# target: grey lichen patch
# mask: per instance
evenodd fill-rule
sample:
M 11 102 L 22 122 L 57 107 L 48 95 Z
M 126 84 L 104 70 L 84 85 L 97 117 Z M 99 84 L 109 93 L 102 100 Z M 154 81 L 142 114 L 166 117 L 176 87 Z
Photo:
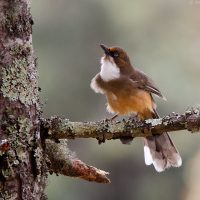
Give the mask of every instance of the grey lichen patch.
M 17 121 L 18 127 L 18 137 L 21 141 L 26 143 L 26 145 L 28 144 L 29 146 L 33 146 L 34 144 L 34 136 L 35 135 L 31 134 L 31 130 L 33 127 L 32 121 L 28 118 L 23 117 L 19 117 Z
M 32 50 L 31 46 L 28 42 L 25 44 L 15 43 L 13 44 L 9 47 L 7 47 L 9 51 L 11 58 L 10 60 L 6 60 L 4 67 L 2 67 L 2 81 L 1 90 L 3 94 L 4 97 L 8 97 L 10 101 L 16 101 L 18 100 L 26 106 L 32 105 L 35 104 L 39 108 L 38 102 L 39 96 L 38 92 L 37 73 L 36 68 L 34 65 L 34 59 L 32 56 Z
M 31 132 L 33 128 L 33 126 L 32 121 L 28 118 L 21 116 L 16 119 L 11 116 L 13 115 L 7 115 L 7 118 L 2 120 L 2 125 L 4 128 L 4 133 L 12 137 L 9 137 L 8 143 L 15 149 L 20 151 L 20 149 L 27 146 L 27 145 L 31 147 L 32 146 L 34 145 L 34 138 L 32 133 Z
M 32 149 L 35 145 L 35 139 L 33 134 L 34 128 L 32 121 L 28 118 L 22 115 L 18 117 L 13 116 L 13 111 L 8 108 L 9 109 L 5 109 L 1 124 L 1 128 L 2 128 L 5 135 L 6 136 L 8 136 L 8 139 L 6 140 L 9 145 L 9 150 L 0 156 L 1 161 L 0 162 L 4 161 L 7 165 L 4 165 L 4 168 L 0 169 L 2 176 L 6 179 L 12 177 L 14 173 L 14 169 L 23 163 L 27 166 L 27 159 L 29 156 L 27 149 Z
M 48 166 L 49 168 L 49 172 L 51 173 L 55 172 L 54 173 L 62 172 L 63 168 L 68 168 L 69 170 L 72 166 L 72 162 L 76 157 L 76 155 L 68 149 L 67 145 L 67 141 L 65 140 L 60 140 L 62 141 L 58 144 L 55 143 L 49 140 L 46 140 L 46 154 L 48 155 L 49 161 L 50 162 Z
M 59 128 L 61 131 L 62 132 L 66 132 L 66 131 L 72 134 L 73 134 L 72 131 L 74 127 L 72 123 L 71 122 L 70 124 L 68 119 L 62 119 L 64 120 L 60 121 L 62 123 L 58 123 Z
M 111 133 L 118 132 L 123 132 L 124 131 L 125 123 L 123 122 L 119 122 L 121 123 L 111 123 L 108 127 L 107 131 Z
M 151 124 L 153 126 L 161 125 L 162 123 L 162 119 L 148 119 L 144 121 L 148 124 Z
M 59 130 L 59 134 L 61 135 L 65 135 L 66 131 L 69 134 L 71 134 L 73 138 L 73 131 L 72 131 L 74 128 L 73 123 L 69 123 L 69 120 L 68 119 L 64 119 L 57 117 L 50 117 L 52 118 L 48 121 L 52 122 L 50 124 L 51 127 L 48 127 L 48 136 L 49 134 L 50 138 L 53 133 L 52 131 L 57 130 Z

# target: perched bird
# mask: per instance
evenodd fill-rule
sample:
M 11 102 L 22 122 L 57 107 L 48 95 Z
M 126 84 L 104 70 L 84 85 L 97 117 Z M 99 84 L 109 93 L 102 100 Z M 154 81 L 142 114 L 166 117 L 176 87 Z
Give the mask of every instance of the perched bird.
M 114 113 L 116 115 L 124 115 L 137 114 L 138 118 L 142 120 L 153 118 L 159 118 L 159 117 L 156 111 L 156 105 L 154 100 L 151 94 L 154 94 L 161 98 L 165 99 L 159 90 L 150 78 L 142 72 L 137 69 L 132 65 L 128 55 L 122 48 L 118 47 L 108 47 L 102 44 L 101 43 L 101 47 L 105 53 L 101 59 L 101 69 L 99 73 L 93 78 L 90 85 L 93 90 L 97 93 L 101 93 L 105 95 L 107 99 L 107 109 L 110 113 Z M 168 133 L 165 133 L 160 135 L 152 136 L 144 138 L 144 152 L 145 164 L 149 165 L 153 164 L 157 172 L 161 172 L 168 168 L 172 166 L 177 167 L 181 166 L 182 160 L 177 150 L 169 136 Z

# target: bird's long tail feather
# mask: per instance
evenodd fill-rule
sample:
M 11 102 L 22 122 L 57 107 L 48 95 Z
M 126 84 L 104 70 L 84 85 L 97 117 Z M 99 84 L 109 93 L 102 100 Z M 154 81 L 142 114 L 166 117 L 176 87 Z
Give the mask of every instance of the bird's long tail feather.
M 163 134 L 155 136 L 144 138 L 144 153 L 145 163 L 146 165 L 150 165 L 153 164 L 156 170 L 156 171 L 161 172 L 170 167 L 180 167 L 182 164 L 182 160 L 180 155 L 172 141 L 168 134 L 169 133 L 163 133 Z M 155 118 L 157 118 L 159 117 L 156 111 L 155 112 L 153 117 Z

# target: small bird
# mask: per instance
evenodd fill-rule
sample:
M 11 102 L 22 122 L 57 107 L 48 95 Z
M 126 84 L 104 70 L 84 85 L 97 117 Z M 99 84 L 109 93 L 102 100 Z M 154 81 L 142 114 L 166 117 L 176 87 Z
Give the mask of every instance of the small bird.
M 159 118 L 156 109 L 156 104 L 153 98 L 152 94 L 164 99 L 165 98 L 160 91 L 149 77 L 141 71 L 137 69 L 132 65 L 129 57 L 125 50 L 119 47 L 108 47 L 102 43 L 100 46 L 103 49 L 104 53 L 103 57 L 101 59 L 101 69 L 99 73 L 92 79 L 90 86 L 96 93 L 100 93 L 105 95 L 107 99 L 107 111 L 116 115 L 113 118 L 119 115 L 124 115 L 137 114 L 137 117 L 142 120 L 154 118 Z M 160 135 L 151 136 L 144 138 L 144 154 L 145 164 L 149 165 L 153 164 L 157 172 L 161 172 L 170 167 L 180 167 L 182 164 L 182 160 L 180 155 L 169 136 L 168 133 L 165 133 Z M 121 141 L 125 143 L 130 141 Z

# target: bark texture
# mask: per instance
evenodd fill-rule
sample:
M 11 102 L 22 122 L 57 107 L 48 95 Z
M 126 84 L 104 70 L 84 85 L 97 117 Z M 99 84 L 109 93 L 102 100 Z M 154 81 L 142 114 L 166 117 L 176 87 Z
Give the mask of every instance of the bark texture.
M 38 88 L 38 82 L 36 60 L 33 53 L 32 40 L 32 27 L 33 21 L 30 13 L 29 0 L 1 0 L 0 3 L 0 142 L 1 146 L 0 155 L 0 199 L 27 199 L 32 200 L 44 198 L 43 192 L 45 184 L 46 175 L 44 155 L 41 149 L 39 117 L 40 110 Z

